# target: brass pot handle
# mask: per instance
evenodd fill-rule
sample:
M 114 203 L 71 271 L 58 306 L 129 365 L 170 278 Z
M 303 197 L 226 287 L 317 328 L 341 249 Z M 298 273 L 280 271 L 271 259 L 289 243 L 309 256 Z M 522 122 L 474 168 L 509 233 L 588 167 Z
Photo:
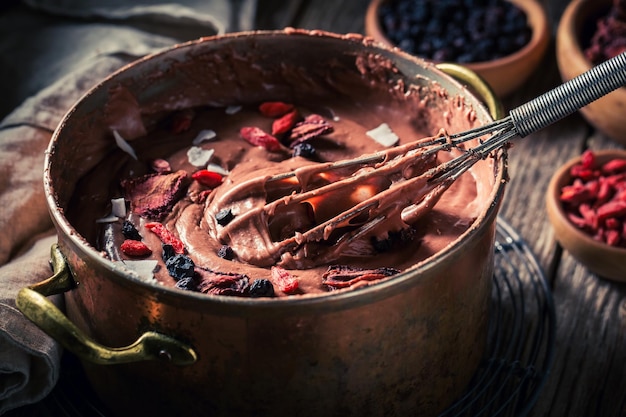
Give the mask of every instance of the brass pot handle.
M 115 348 L 107 347 L 97 343 L 88 337 L 65 316 L 46 296 L 57 294 L 68 291 L 75 285 L 66 261 L 57 244 L 51 247 L 51 261 L 53 268 L 53 276 L 41 282 L 20 290 L 16 299 L 17 306 L 20 311 L 46 333 L 52 337 L 66 349 L 81 358 L 93 363 L 103 365 L 125 363 L 149 360 L 163 360 L 179 366 L 190 365 L 197 361 L 197 354 L 192 348 L 171 337 L 152 331 L 145 332 L 133 343 L 125 347 Z
M 437 68 L 456 79 L 468 85 L 474 92 L 478 94 L 487 107 L 493 119 L 496 120 L 501 119 L 504 115 L 504 109 L 501 102 L 495 93 L 486 81 L 479 75 L 469 68 L 453 63 L 441 63 L 436 65 Z

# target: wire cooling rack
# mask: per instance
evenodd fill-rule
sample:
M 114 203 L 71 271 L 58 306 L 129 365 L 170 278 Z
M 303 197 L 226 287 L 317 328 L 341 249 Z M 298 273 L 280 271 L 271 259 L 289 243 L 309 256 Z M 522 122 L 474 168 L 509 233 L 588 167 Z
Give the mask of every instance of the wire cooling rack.
M 546 380 L 553 362 L 556 324 L 555 311 L 551 292 L 544 275 L 534 256 L 522 238 L 503 219 L 498 219 L 497 225 L 495 251 L 495 267 L 493 279 L 492 309 L 486 358 L 474 376 L 466 393 L 439 417 L 466 416 L 510 416 L 521 417 L 527 415 L 535 403 L 538 395 Z
M 473 416 L 510 416 L 521 417 L 526 415 L 534 405 L 548 375 L 553 359 L 556 320 L 552 296 L 543 273 L 531 251 L 515 230 L 502 219 L 498 219 L 495 250 L 495 267 L 493 279 L 492 309 L 490 319 L 486 356 L 473 378 L 465 394 L 439 417 Z M 64 355 L 63 374 L 53 392 L 42 402 L 18 412 L 15 416 L 62 417 L 114 417 L 97 399 L 82 374 L 77 359 L 71 355 Z

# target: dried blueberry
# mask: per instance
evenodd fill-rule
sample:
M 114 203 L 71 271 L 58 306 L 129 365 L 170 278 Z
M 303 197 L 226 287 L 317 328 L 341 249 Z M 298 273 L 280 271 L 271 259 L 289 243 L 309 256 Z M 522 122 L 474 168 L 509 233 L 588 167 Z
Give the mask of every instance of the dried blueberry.
M 167 261 L 170 258 L 176 255 L 176 253 L 174 247 L 170 244 L 163 244 L 162 247 L 162 257 L 163 261 Z
M 401 49 L 428 59 L 463 62 L 463 63 L 489 60 L 510 54 L 527 44 L 530 38 L 530 29 L 524 12 L 511 2 L 502 0 L 390 0 L 383 3 L 379 9 L 379 20 L 384 31 L 388 38 Z M 489 38 L 492 44 L 482 44 L 480 52 L 475 52 L 478 42 Z M 510 37 L 512 41 L 498 41 L 504 37 Z
M 293 157 L 295 157 L 299 156 L 305 158 L 310 159 L 314 157 L 316 152 L 315 149 L 310 143 L 304 142 L 294 146 L 293 151 Z
M 249 295 L 254 298 L 259 297 L 274 297 L 274 289 L 272 284 L 269 280 L 265 279 L 258 279 L 253 281 L 249 288 Z
M 224 226 L 228 224 L 229 222 L 233 220 L 234 216 L 231 209 L 230 208 L 226 208 L 221 210 L 214 216 L 216 220 L 219 225 Z
M 225 245 L 221 246 L 217 253 L 217 255 L 221 258 L 228 260 L 232 260 L 234 257 L 234 253 L 233 249 L 229 246 L 228 245 Z
M 371 242 L 375 250 L 380 253 L 388 252 L 392 250 L 398 246 L 403 244 L 414 240 L 416 236 L 416 230 L 413 228 L 406 228 L 399 231 L 390 231 L 387 237 L 383 239 L 372 237 Z
M 180 279 L 176 282 L 175 287 L 181 289 L 191 291 L 197 291 L 198 288 L 197 283 L 195 277 L 187 277 Z
M 125 238 L 128 239 L 140 241 L 142 240 L 142 236 L 139 233 L 135 226 L 128 220 L 124 220 L 122 227 L 122 233 Z
M 169 274 L 176 280 L 180 280 L 185 278 L 189 278 L 193 277 L 195 269 L 195 265 L 193 261 L 187 255 L 179 254 L 175 254 L 175 255 L 167 259 L 165 263 Z

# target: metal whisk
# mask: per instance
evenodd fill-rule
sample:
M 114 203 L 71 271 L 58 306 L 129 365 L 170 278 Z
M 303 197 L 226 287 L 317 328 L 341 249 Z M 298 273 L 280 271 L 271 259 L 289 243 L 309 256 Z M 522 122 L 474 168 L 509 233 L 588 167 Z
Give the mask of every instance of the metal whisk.
M 433 138 L 426 138 L 391 149 L 349 160 L 304 166 L 291 172 L 251 180 L 234 187 L 209 205 L 210 219 L 220 212 L 231 209 L 234 219 L 225 225 L 215 221 L 210 225 L 216 238 L 231 247 L 242 260 L 262 266 L 278 263 L 286 267 L 303 268 L 331 263 L 340 257 L 373 255 L 372 238 L 402 231 L 429 211 L 451 184 L 478 161 L 505 146 L 513 138 L 527 136 L 561 119 L 614 90 L 626 85 L 626 53 L 622 53 L 569 81 L 510 111 L 508 116 L 489 124 L 463 132 L 449 135 L 443 132 Z M 436 159 L 438 151 L 454 149 L 462 151 L 459 156 L 437 166 Z M 479 145 L 465 150 L 459 145 L 477 138 Z M 261 188 L 263 192 L 250 192 Z

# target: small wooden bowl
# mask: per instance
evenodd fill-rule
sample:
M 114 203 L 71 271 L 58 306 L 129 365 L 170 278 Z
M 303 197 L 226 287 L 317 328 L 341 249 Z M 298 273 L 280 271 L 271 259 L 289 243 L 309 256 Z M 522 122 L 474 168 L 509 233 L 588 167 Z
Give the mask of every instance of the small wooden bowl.
M 532 32 L 532 37 L 526 46 L 511 55 L 489 61 L 461 64 L 474 71 L 484 79 L 498 96 L 503 97 L 513 92 L 524 83 L 539 65 L 548 47 L 551 35 L 549 22 L 544 8 L 535 0 L 509 0 L 526 13 Z M 371 0 L 367 10 L 365 20 L 365 34 L 388 46 L 395 46 L 385 34 L 379 20 L 379 6 L 387 0 Z
M 582 158 L 578 157 L 569 161 L 559 168 L 550 181 L 546 196 L 546 205 L 548 216 L 553 228 L 557 241 L 577 260 L 595 274 L 611 280 L 626 282 L 626 248 L 614 247 L 594 239 L 589 235 L 572 224 L 566 215 L 559 198 L 563 186 L 571 182 L 570 168 L 580 162 Z M 594 152 L 597 161 L 601 163 L 616 158 L 626 159 L 626 150 L 605 150 Z
M 556 57 L 561 77 L 565 82 L 590 69 L 592 65 L 586 57 L 583 52 L 590 40 L 595 28 L 595 21 L 609 11 L 612 0 L 573 0 L 566 8 L 559 23 L 556 38 Z M 620 88 L 584 107 L 580 111 L 584 118 L 598 130 L 617 143 L 626 144 L 626 123 L 624 123 L 624 110 L 626 106 L 626 88 Z

